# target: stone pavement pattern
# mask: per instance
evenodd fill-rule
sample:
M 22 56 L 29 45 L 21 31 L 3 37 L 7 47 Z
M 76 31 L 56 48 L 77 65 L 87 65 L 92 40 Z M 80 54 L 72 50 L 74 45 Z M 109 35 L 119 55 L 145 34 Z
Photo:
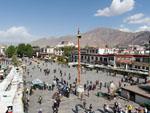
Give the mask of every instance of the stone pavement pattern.
M 52 83 L 54 76 L 60 78 L 59 70 L 61 69 L 63 74 L 62 77 L 66 80 L 68 80 L 68 76 L 70 72 L 71 78 L 72 79 L 68 82 L 71 83 L 75 80 L 75 79 L 77 76 L 77 69 L 76 67 L 72 67 L 68 68 L 69 67 L 59 65 L 56 63 L 44 63 L 42 60 L 40 64 L 39 65 L 41 69 L 42 67 L 42 73 L 37 67 L 37 63 L 35 62 L 32 63 L 32 65 L 28 65 L 27 68 L 28 70 L 29 68 L 30 73 L 29 75 L 25 74 L 26 80 L 27 82 L 38 78 L 39 79 L 40 79 L 46 83 L 52 84 Z M 52 113 L 52 109 L 53 101 L 52 97 L 53 93 L 58 89 L 53 90 L 55 91 L 41 90 L 37 90 L 39 89 L 35 90 L 33 95 L 30 98 L 29 109 L 29 113 L 37 113 L 40 108 L 42 109 L 43 113 Z M 116 77 L 110 76 L 108 76 L 108 74 L 104 72 L 99 71 L 97 74 L 95 70 L 91 71 L 86 71 L 86 74 L 82 74 L 81 77 L 81 83 L 86 83 L 87 80 L 92 81 L 93 83 L 97 80 L 101 81 L 102 82 L 107 82 L 114 81 L 118 86 L 118 82 L 121 80 L 121 76 L 117 75 Z M 87 106 L 88 108 L 91 103 L 93 105 L 93 109 L 95 112 L 96 113 L 101 113 L 101 110 L 103 110 L 103 107 L 104 103 L 113 104 L 116 100 L 123 105 L 129 103 L 121 99 L 112 100 L 111 102 L 101 97 L 96 97 L 95 95 L 97 91 L 93 91 L 91 92 L 90 93 L 90 97 L 88 97 L 84 96 L 87 102 Z M 60 102 L 59 113 L 76 113 L 75 110 L 75 106 L 78 104 L 82 104 L 82 102 L 75 96 L 71 94 L 70 98 L 63 97 L 61 104 Z M 50 69 L 50 74 L 47 76 L 44 75 L 43 70 L 47 68 Z M 42 104 L 40 106 L 37 102 L 40 95 L 42 96 L 43 100 Z M 82 108 L 78 107 L 79 108 L 79 112 L 77 113 L 84 113 L 84 111 Z M 53 71 L 55 68 L 57 71 L 54 75 Z M 102 88 L 102 91 L 106 92 L 106 88 Z M 36 67 L 33 71 L 32 68 L 35 66 Z M 132 102 L 129 102 L 132 104 L 136 104 Z M 64 73 L 66 73 L 66 76 L 64 76 Z

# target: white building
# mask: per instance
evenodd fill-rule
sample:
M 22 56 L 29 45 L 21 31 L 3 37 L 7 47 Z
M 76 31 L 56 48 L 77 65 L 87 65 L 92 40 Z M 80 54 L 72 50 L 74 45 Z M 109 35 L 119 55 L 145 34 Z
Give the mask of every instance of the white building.
M 107 54 L 114 54 L 114 49 L 110 48 L 99 48 L 98 50 L 98 54 L 102 54 L 100 55 Z
M 70 46 L 75 46 L 75 44 L 71 42 L 67 41 L 63 41 L 56 45 L 57 48 L 61 47 Z
M 0 46 L 0 53 L 1 55 L 5 55 L 5 51 L 6 47 L 2 46 Z
M 42 48 L 41 51 L 42 53 L 53 54 L 54 54 L 54 47 L 44 47 L 46 48 Z
M 62 56 L 64 52 L 62 48 L 55 48 L 54 50 L 54 54 L 57 56 Z

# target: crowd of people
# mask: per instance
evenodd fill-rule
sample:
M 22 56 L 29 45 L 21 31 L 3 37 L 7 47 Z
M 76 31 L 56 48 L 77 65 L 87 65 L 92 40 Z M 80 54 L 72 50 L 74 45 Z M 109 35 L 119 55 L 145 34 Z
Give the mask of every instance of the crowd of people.
M 62 70 L 59 68 L 54 69 L 50 69 L 46 66 L 48 68 L 42 69 L 39 65 L 39 63 L 37 63 L 37 66 L 33 66 L 32 70 L 35 70 L 36 67 L 38 69 L 44 74 L 40 76 L 46 75 L 44 76 L 50 76 L 51 74 L 55 75 L 55 73 L 59 73 L 59 76 L 55 76 L 54 75 L 53 80 L 51 83 L 47 83 L 43 81 L 43 85 L 42 90 L 54 91 L 53 94 L 54 92 L 52 99 L 53 99 L 53 103 L 52 107 L 53 113 L 58 113 L 61 101 L 62 96 L 69 98 L 71 93 L 72 94 L 78 96 L 77 90 L 76 89 L 77 83 L 77 79 L 76 77 L 73 81 L 69 81 L 74 78 L 72 78 L 71 73 L 67 73 Z M 93 82 L 94 81 L 87 80 L 86 83 L 83 84 L 84 90 L 85 91 L 84 95 L 82 95 L 80 99 L 83 103 L 82 108 L 88 113 L 94 113 L 93 106 L 90 102 L 89 105 L 89 107 L 87 107 L 87 103 L 85 99 L 83 99 L 83 96 L 87 96 L 88 97 L 90 96 L 90 92 L 95 91 L 100 91 L 104 88 L 107 89 L 108 92 L 107 92 L 109 95 L 110 91 L 109 87 L 112 82 L 113 84 L 113 81 L 105 82 L 97 80 Z M 117 102 L 115 102 L 113 107 L 108 104 L 104 104 L 103 109 L 103 110 L 105 113 L 109 112 L 118 113 L 148 113 L 146 108 L 142 109 L 145 111 L 141 112 L 138 107 L 133 110 L 133 106 L 131 105 L 121 106 L 121 104 Z M 24 105 L 25 111 L 29 111 L 28 110 L 30 99 L 30 97 L 33 93 L 35 89 L 34 89 L 32 85 L 31 84 L 31 88 L 26 88 L 24 95 L 25 93 Z M 126 78 L 124 78 L 119 81 L 121 82 L 116 83 L 115 82 L 116 86 L 121 87 L 123 82 L 126 82 Z M 37 102 L 41 105 L 43 101 L 43 97 L 40 95 Z M 28 76 L 32 77 L 32 75 L 30 73 L 30 69 L 27 69 L 26 72 Z M 38 112 L 39 113 L 43 113 L 41 107 Z M 47 65 L 47 63 L 43 63 L 42 66 Z M 29 64 L 30 65 L 31 65 L 30 61 Z M 132 79 L 129 80 L 132 81 Z M 68 79 L 63 79 L 66 78 Z M 98 71 L 97 72 L 98 74 Z

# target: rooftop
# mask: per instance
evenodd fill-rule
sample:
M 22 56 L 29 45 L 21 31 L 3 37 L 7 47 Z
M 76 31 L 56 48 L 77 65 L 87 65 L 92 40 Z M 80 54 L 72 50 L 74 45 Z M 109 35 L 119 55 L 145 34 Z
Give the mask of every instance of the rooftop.
M 150 98 L 150 93 L 147 91 L 140 88 L 139 87 L 138 85 L 134 85 L 130 86 L 131 85 L 123 87 L 122 88 L 122 89 L 126 89 L 125 90 L 133 92 L 144 97 L 149 98 Z

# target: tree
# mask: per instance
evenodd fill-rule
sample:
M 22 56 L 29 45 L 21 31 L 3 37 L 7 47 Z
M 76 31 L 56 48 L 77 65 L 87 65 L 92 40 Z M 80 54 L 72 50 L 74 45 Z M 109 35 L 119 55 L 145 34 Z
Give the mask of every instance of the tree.
M 67 63 L 67 58 L 66 60 L 65 56 L 59 56 L 58 55 L 57 60 L 59 63 L 63 63 L 63 64 Z
M 64 53 L 63 55 L 67 57 L 69 57 L 71 53 L 71 51 L 72 51 L 76 48 L 71 46 L 65 46 L 67 47 L 63 47 Z
M 18 56 L 22 58 L 26 53 L 26 45 L 24 44 L 19 44 L 17 48 L 17 52 Z
M 27 44 L 25 48 L 26 49 L 25 54 L 26 56 L 31 58 L 33 54 L 33 49 L 31 45 L 29 44 Z
M 12 45 L 10 46 L 6 49 L 6 54 L 8 58 L 10 58 L 14 55 L 16 54 L 16 47 Z
M 12 62 L 14 66 L 18 66 L 19 64 L 19 60 L 18 62 L 17 57 L 18 56 L 14 55 L 12 57 Z

